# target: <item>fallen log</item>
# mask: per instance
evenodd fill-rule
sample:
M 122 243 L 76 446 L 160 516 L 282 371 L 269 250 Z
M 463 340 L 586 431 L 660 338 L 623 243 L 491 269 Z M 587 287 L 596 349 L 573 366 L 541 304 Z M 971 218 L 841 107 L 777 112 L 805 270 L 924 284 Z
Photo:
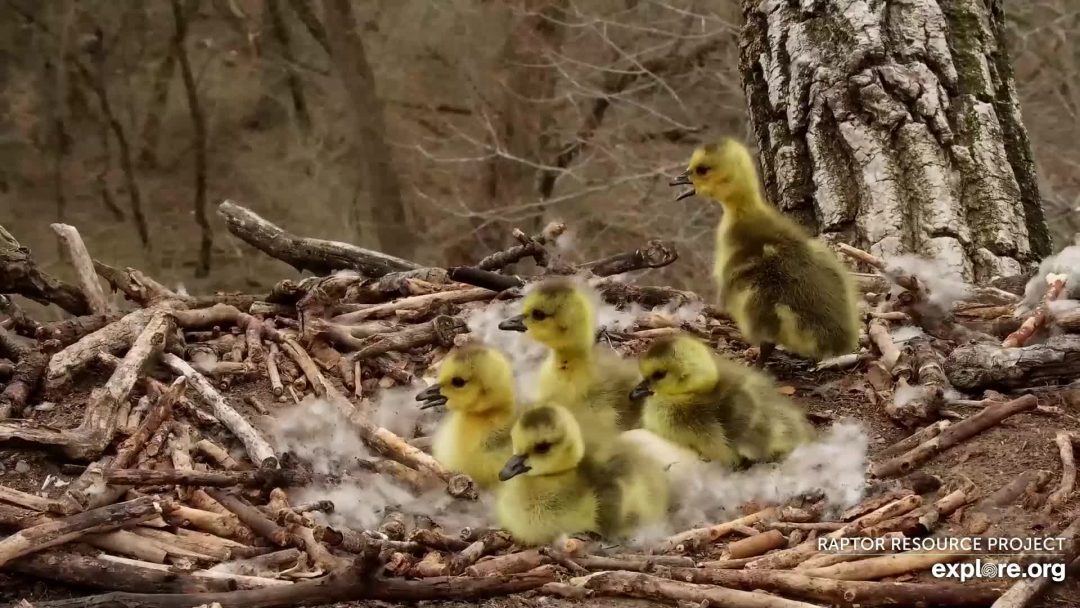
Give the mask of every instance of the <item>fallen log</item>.
M 420 265 L 394 256 L 344 243 L 313 238 L 295 236 L 229 199 L 219 204 L 218 213 L 224 220 L 229 231 L 236 236 L 268 255 L 285 262 L 299 271 L 308 270 L 316 274 L 325 275 L 337 270 L 354 270 L 368 277 L 380 277 L 391 272 L 418 269 Z
M 959 345 L 945 360 L 944 367 L 952 386 L 965 391 L 989 388 L 1018 388 L 1041 384 L 1070 382 L 1080 375 L 1080 334 L 1065 334 L 1050 337 L 1046 342 L 1017 348 L 1003 348 L 997 345 L 981 343 Z

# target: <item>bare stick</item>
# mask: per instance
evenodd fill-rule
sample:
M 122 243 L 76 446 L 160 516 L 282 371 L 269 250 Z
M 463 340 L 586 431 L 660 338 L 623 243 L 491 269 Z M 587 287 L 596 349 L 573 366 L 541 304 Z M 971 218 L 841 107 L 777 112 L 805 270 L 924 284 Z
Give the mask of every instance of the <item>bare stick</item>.
M 65 515 L 72 511 L 70 504 L 62 500 L 50 499 L 24 492 L 5 486 L 0 485 L 0 501 L 9 503 L 37 511 L 42 512 Z
M 751 525 L 774 516 L 777 510 L 771 507 L 743 517 L 717 525 L 694 529 L 677 534 L 666 539 L 658 545 L 657 552 L 664 552 L 676 551 L 682 553 L 688 552 L 704 544 L 713 542 L 722 537 L 731 533 L 737 525 Z
M 953 554 L 917 552 L 908 552 L 898 554 L 877 556 L 852 562 L 842 563 L 822 568 L 804 570 L 803 574 L 810 577 L 818 577 L 848 580 L 872 580 L 927 569 L 938 563 L 944 563 L 966 559 L 963 554 Z
M 743 608 L 813 608 L 813 604 L 785 599 L 781 597 L 713 586 L 696 585 L 668 580 L 645 574 L 624 572 L 602 572 L 571 580 L 572 584 L 589 590 L 598 595 L 617 596 L 627 596 L 670 604 L 682 601 L 697 605 L 729 606 Z
M 869 325 L 868 333 L 881 355 L 881 362 L 887 371 L 891 372 L 895 366 L 901 355 L 900 351 L 894 342 L 889 332 L 888 322 L 880 319 L 873 319 Z
M 175 355 L 169 353 L 162 357 L 163 362 L 175 372 L 186 377 L 205 404 L 211 407 L 216 418 L 222 422 L 244 445 L 252 461 L 260 466 L 269 459 L 276 461 L 275 453 L 269 444 L 259 433 L 241 414 L 231 407 L 204 376 L 196 371 L 187 363 Z
M 825 538 L 840 538 L 854 535 L 864 529 L 908 512 L 922 505 L 922 498 L 917 495 L 910 495 L 887 504 L 859 518 L 842 528 L 826 535 Z M 794 547 L 771 553 L 749 563 L 746 567 L 750 569 L 778 569 L 794 567 L 818 551 L 818 545 L 816 540 L 807 540 Z
M 728 553 L 732 559 L 736 559 L 760 555 L 765 553 L 771 550 L 783 547 L 787 545 L 787 540 L 783 534 L 778 530 L 770 530 L 767 532 L 754 535 L 738 541 L 729 543 L 727 546 Z
M 1015 414 L 1034 409 L 1038 400 L 1032 395 L 1026 395 L 1012 401 L 990 405 L 980 412 L 949 427 L 936 436 L 905 453 L 883 463 L 872 465 L 870 469 L 871 474 L 878 477 L 885 477 L 900 474 L 906 474 L 922 463 L 999 423 L 1006 418 Z
M 237 497 L 215 489 L 216 490 L 206 490 L 208 494 L 232 512 L 245 524 L 261 536 L 277 546 L 282 547 L 292 546 L 303 547 L 302 541 L 288 531 L 267 518 L 257 509 L 243 502 Z
M 284 388 L 281 379 L 278 367 L 278 361 L 279 351 L 276 343 L 271 342 L 269 348 L 269 352 L 266 360 L 269 378 L 272 388 L 273 394 L 277 397 L 281 397 L 284 392 Z
M 1071 435 L 1063 431 L 1059 431 L 1055 437 L 1055 442 L 1058 446 L 1063 468 L 1062 479 L 1059 487 L 1048 497 L 1043 509 L 1044 513 L 1048 515 L 1067 502 L 1074 489 L 1077 474 Z
M 886 458 L 905 453 L 918 445 L 939 435 L 942 431 L 950 426 L 952 422 L 948 420 L 940 420 L 929 425 L 915 432 L 895 443 L 877 453 L 876 457 L 879 459 Z
M 177 526 L 189 526 L 223 537 L 231 537 L 235 535 L 239 524 L 238 518 L 232 513 L 222 514 L 189 507 L 175 502 L 169 502 L 164 505 L 164 518 L 169 524 Z
M 242 469 L 240 465 L 225 449 L 209 440 L 204 438 L 195 443 L 195 449 L 211 459 L 224 469 L 231 471 Z
M 186 378 L 180 377 L 175 380 L 148 411 L 135 433 L 123 442 L 117 450 L 117 454 L 112 463 L 113 467 L 121 469 L 131 466 L 139 452 L 146 443 L 162 424 L 171 417 L 173 405 L 182 397 L 186 389 L 187 383 Z
M 237 588 L 254 588 L 246 583 L 243 577 L 216 572 L 199 571 L 187 573 L 177 571 L 173 567 L 140 561 L 124 559 L 109 555 L 91 556 L 59 548 L 20 558 L 12 563 L 10 569 L 38 578 L 77 586 L 138 593 L 194 593 L 230 591 Z M 271 581 L 278 584 L 289 584 L 285 581 Z
M 107 472 L 106 476 L 109 483 L 131 486 L 179 485 L 211 487 L 259 487 L 274 486 L 293 487 L 305 485 L 311 481 L 310 475 L 304 471 L 292 469 L 276 469 L 264 467 L 257 470 L 237 471 L 208 471 L 164 469 L 114 469 Z
M 43 523 L 17 532 L 0 541 L 0 566 L 22 556 L 68 542 L 83 535 L 115 529 L 125 525 L 141 522 L 156 516 L 160 513 L 160 508 L 154 498 L 145 497 L 76 514 L 63 519 Z
M 993 602 L 1001 592 L 1001 585 L 981 585 L 946 583 L 909 583 L 850 581 L 810 577 L 802 573 L 766 570 L 673 569 L 662 573 L 676 580 L 752 591 L 761 590 L 825 604 L 864 607 L 914 605 L 942 607 L 981 607 Z
M 84 536 L 83 541 L 99 549 L 133 557 L 145 561 L 156 563 L 164 563 L 168 556 L 168 552 L 152 540 L 135 534 L 126 530 L 116 530 L 106 533 Z
M 1023 346 L 1039 328 L 1045 324 L 1049 316 L 1049 309 L 1050 303 L 1058 299 L 1064 291 L 1068 275 L 1060 274 L 1049 274 L 1046 278 L 1048 287 L 1039 306 L 1026 318 L 1018 329 L 1007 336 L 1002 343 L 1003 348 L 1013 348 Z
M 50 226 L 60 239 L 69 257 L 70 263 L 74 266 L 80 285 L 85 296 L 91 313 L 99 315 L 106 315 L 112 312 L 109 304 L 96 274 L 92 260 L 80 234 L 75 227 L 60 223 L 55 223 Z
M 535 589 L 555 580 L 557 573 L 548 571 L 511 576 L 494 576 L 480 579 L 463 577 L 438 577 L 413 581 L 388 578 L 371 581 L 361 573 L 350 571 L 330 578 L 283 585 L 268 588 L 220 593 L 151 594 L 115 593 L 39 603 L 37 608 L 185 608 L 216 603 L 233 608 L 290 608 L 303 604 L 320 604 L 344 602 L 367 599 L 402 602 L 467 600 L 471 601 L 487 597 L 513 594 Z

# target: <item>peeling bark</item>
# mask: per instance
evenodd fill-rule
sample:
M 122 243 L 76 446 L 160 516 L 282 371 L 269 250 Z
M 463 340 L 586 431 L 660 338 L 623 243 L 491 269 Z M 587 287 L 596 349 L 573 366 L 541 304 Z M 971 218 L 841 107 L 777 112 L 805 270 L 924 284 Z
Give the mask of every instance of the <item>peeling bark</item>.
M 771 201 L 828 240 L 852 243 L 883 258 L 911 252 L 939 259 L 971 281 L 1021 273 L 1022 267 L 1051 251 L 1028 142 L 1022 122 L 1005 41 L 1001 0 L 889 0 L 873 3 L 851 0 L 833 2 L 782 0 L 743 0 L 745 26 L 741 48 L 741 70 L 760 153 L 766 190 Z

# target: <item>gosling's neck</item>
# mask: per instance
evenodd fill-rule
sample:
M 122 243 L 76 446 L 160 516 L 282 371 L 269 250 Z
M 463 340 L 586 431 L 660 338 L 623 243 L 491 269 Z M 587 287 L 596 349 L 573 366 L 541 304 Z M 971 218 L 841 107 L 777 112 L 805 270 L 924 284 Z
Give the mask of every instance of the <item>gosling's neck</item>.
M 584 325 L 581 331 L 570 340 L 564 342 L 552 348 L 552 355 L 558 364 L 571 361 L 579 362 L 581 361 L 588 362 L 592 360 L 595 346 L 595 331 L 592 323 Z
M 733 189 L 723 196 L 714 196 L 713 199 L 720 203 L 724 211 L 724 222 L 728 223 L 771 214 L 773 210 L 766 202 L 755 179 L 755 181 Z
M 484 401 L 482 407 L 474 404 L 473 407 L 455 412 L 457 415 L 475 420 L 481 420 L 498 421 L 502 419 L 512 417 L 514 413 L 514 399 L 512 395 L 500 395 L 491 397 Z

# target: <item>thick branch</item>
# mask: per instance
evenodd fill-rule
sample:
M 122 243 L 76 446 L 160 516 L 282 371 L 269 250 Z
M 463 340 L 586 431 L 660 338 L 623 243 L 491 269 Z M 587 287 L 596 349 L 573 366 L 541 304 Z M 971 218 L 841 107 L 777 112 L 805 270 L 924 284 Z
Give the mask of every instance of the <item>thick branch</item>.
M 369 277 L 379 277 L 392 272 L 421 268 L 418 264 L 392 256 L 345 243 L 292 235 L 249 210 L 227 199 L 218 207 L 218 212 L 225 221 L 230 232 L 263 252 L 292 266 L 300 271 L 308 270 L 318 274 L 328 274 L 335 270 L 347 269 L 354 270 Z
M 12 235 L 0 225 L 0 293 L 9 293 L 18 294 L 44 304 L 54 304 L 74 315 L 82 315 L 89 314 L 90 308 L 83 293 L 78 288 L 62 282 L 39 270 L 28 248 L 22 247 Z

